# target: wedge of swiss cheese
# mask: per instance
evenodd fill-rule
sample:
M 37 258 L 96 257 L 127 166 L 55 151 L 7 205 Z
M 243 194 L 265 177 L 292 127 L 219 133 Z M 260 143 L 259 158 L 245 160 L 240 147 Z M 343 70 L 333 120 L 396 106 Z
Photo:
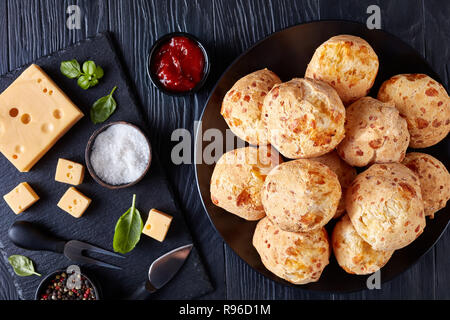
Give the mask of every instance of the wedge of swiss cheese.
M 78 108 L 39 66 L 32 64 L 0 95 L 0 152 L 21 172 L 28 172 L 47 152 L 75 123 L 83 117 L 83 113 Z

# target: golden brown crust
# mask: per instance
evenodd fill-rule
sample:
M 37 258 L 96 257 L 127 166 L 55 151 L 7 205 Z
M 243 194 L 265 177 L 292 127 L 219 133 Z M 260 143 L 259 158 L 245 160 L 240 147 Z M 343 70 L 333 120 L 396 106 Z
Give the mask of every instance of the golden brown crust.
M 327 166 L 337 175 L 342 191 L 342 195 L 336 212 L 333 218 L 337 218 L 341 216 L 345 211 L 345 193 L 347 189 L 351 184 L 357 175 L 356 169 L 349 165 L 338 156 L 337 152 L 334 150 L 327 154 L 320 157 L 309 159 L 312 160 L 317 161 Z
M 377 74 L 379 65 L 378 57 L 373 49 L 364 39 L 350 35 L 340 35 L 331 38 L 317 48 L 306 70 L 306 77 L 312 78 L 324 81 L 331 85 L 338 93 L 344 104 L 347 105 L 362 97 L 366 96 L 373 84 Z
M 341 195 L 341 188 L 336 174 L 326 166 L 316 161 L 301 159 L 283 163 L 272 170 L 267 177 L 262 190 L 262 202 L 267 216 L 283 230 L 294 232 L 305 232 L 320 228 L 326 224 L 335 214 Z
M 262 69 L 249 74 L 237 81 L 225 96 L 222 104 L 221 113 L 233 133 L 243 140 L 255 145 L 264 145 L 268 144 L 268 140 L 267 131 L 261 119 L 261 111 L 263 102 L 265 97 L 275 84 L 282 82 L 277 75 L 268 69 Z
M 329 262 L 330 250 L 326 229 L 322 228 L 306 233 L 296 233 L 283 231 L 274 224 L 267 217 L 258 222 L 253 238 L 253 244 L 260 256 L 263 263 L 267 269 L 276 275 L 294 284 L 304 284 L 318 281 L 322 272 Z
M 450 130 L 450 99 L 445 89 L 441 84 L 424 74 L 400 74 L 393 77 L 383 83 L 378 93 L 378 99 L 382 101 L 391 101 L 399 111 L 402 116 L 406 119 L 411 137 L 410 147 L 415 148 L 425 148 L 436 144 L 445 138 Z
M 264 100 L 262 116 L 269 132 L 269 140 L 274 147 L 285 156 L 292 159 L 317 157 L 333 150 L 344 137 L 345 108 L 335 90 L 324 82 L 307 79 L 295 78 L 287 82 L 275 85 Z
M 376 250 L 397 250 L 410 244 L 422 233 L 426 223 L 419 181 L 413 172 L 404 165 L 397 163 L 375 164 L 365 171 L 357 176 L 346 194 L 346 208 L 353 225 L 360 236 Z
M 272 148 L 263 146 L 258 148 L 252 147 L 241 148 L 230 151 L 224 154 L 217 163 L 211 178 L 210 190 L 212 202 L 216 205 L 247 220 L 258 220 L 265 216 L 264 209 L 261 202 L 261 190 L 266 176 L 272 168 L 282 161 L 278 153 Z
M 351 165 L 360 167 L 375 163 L 401 162 L 405 155 L 409 142 L 410 137 L 407 127 L 407 122 L 400 116 L 398 111 L 392 104 L 384 103 L 370 97 L 363 97 L 355 102 L 347 108 L 346 128 L 346 136 L 337 149 L 338 153 L 342 159 Z
M 334 228 L 331 241 L 334 254 L 338 263 L 347 273 L 363 275 L 364 274 L 369 274 L 377 271 L 387 263 L 391 257 L 394 251 L 392 250 L 385 251 L 381 250 L 375 250 L 358 235 L 349 218 L 348 215 L 344 215 L 337 223 Z
M 425 215 L 433 218 L 435 213 L 446 206 L 447 201 L 450 199 L 450 175 L 445 166 L 440 161 L 428 154 L 415 152 L 411 153 L 408 153 L 402 163 L 414 172 L 419 179 L 425 211 Z

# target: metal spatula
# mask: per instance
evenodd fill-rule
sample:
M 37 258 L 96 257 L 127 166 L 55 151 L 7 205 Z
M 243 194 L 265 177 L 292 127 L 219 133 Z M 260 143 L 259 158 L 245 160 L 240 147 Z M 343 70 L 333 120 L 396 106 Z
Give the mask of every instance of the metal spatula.
M 92 252 L 120 258 L 126 258 L 123 256 L 83 242 L 75 240 L 65 241 L 55 237 L 46 232 L 33 223 L 26 221 L 16 221 L 10 228 L 8 234 L 11 241 L 17 246 L 24 249 L 36 251 L 50 251 L 63 254 L 69 259 L 80 264 L 90 264 L 108 268 L 121 270 L 123 268 L 88 257 L 84 254 L 87 252 Z

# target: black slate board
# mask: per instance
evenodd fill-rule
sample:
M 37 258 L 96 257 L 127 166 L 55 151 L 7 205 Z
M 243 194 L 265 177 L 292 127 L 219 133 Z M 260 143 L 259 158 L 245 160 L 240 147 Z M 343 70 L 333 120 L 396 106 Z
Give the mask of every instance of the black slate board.
M 132 187 L 119 190 L 111 190 L 101 187 L 86 173 L 84 183 L 78 189 L 93 200 L 91 205 L 82 218 L 76 219 L 59 209 L 56 204 L 69 186 L 53 181 L 58 158 L 62 157 L 84 164 L 84 155 L 85 147 L 90 136 L 101 125 L 93 125 L 88 117 L 90 107 L 98 98 L 109 93 L 114 86 L 119 87 L 114 96 L 118 105 L 117 110 L 106 123 L 121 120 L 136 124 L 151 137 L 152 129 L 146 127 L 132 89 L 122 68 L 109 34 L 103 33 L 93 38 L 85 40 L 71 47 L 35 61 L 58 85 L 83 112 L 86 116 L 74 126 L 33 168 L 29 173 L 21 173 L 4 157 L 0 155 L 0 194 L 4 195 L 21 182 L 28 181 L 41 199 L 29 209 L 17 217 L 4 201 L 0 199 L 0 252 L 5 260 L 11 254 L 24 254 L 34 261 L 38 271 L 44 275 L 73 263 L 61 255 L 55 253 L 26 251 L 15 247 L 7 237 L 8 228 L 15 220 L 26 220 L 38 223 L 61 238 L 82 240 L 112 251 L 112 242 L 116 220 L 130 207 L 133 194 L 137 194 L 137 205 L 145 222 L 149 209 L 155 208 L 171 214 L 174 218 L 166 240 L 162 243 L 143 235 L 140 242 L 134 250 L 126 255 L 127 259 L 115 259 L 100 257 L 105 261 L 123 266 L 123 271 L 114 271 L 93 266 L 81 266 L 83 270 L 94 276 L 100 282 L 104 298 L 121 299 L 133 292 L 145 280 L 151 262 L 164 253 L 182 245 L 192 242 L 185 220 L 174 199 L 163 170 L 156 154 L 153 154 L 152 164 L 148 174 L 141 182 Z M 191 299 L 210 292 L 212 287 L 206 272 L 195 248 L 176 277 L 162 289 L 152 296 L 156 299 Z M 74 59 L 80 61 L 93 60 L 104 68 L 105 76 L 97 86 L 86 91 L 77 86 L 76 81 L 64 77 L 59 70 L 60 61 Z M 40 277 L 15 277 L 15 284 L 22 299 L 33 299 Z M 28 65 L 0 77 L 0 92 L 8 87 Z

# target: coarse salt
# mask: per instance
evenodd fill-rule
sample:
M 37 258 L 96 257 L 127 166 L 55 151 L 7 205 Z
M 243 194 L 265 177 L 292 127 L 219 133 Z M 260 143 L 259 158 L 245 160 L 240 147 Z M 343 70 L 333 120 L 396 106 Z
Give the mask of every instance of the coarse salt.
M 93 144 L 90 158 L 91 166 L 99 178 L 110 185 L 116 185 L 127 184 L 135 181 L 141 177 L 145 171 L 150 159 L 150 150 L 149 145 L 144 135 L 138 130 L 130 125 L 122 124 L 116 124 L 111 126 L 97 136 Z

